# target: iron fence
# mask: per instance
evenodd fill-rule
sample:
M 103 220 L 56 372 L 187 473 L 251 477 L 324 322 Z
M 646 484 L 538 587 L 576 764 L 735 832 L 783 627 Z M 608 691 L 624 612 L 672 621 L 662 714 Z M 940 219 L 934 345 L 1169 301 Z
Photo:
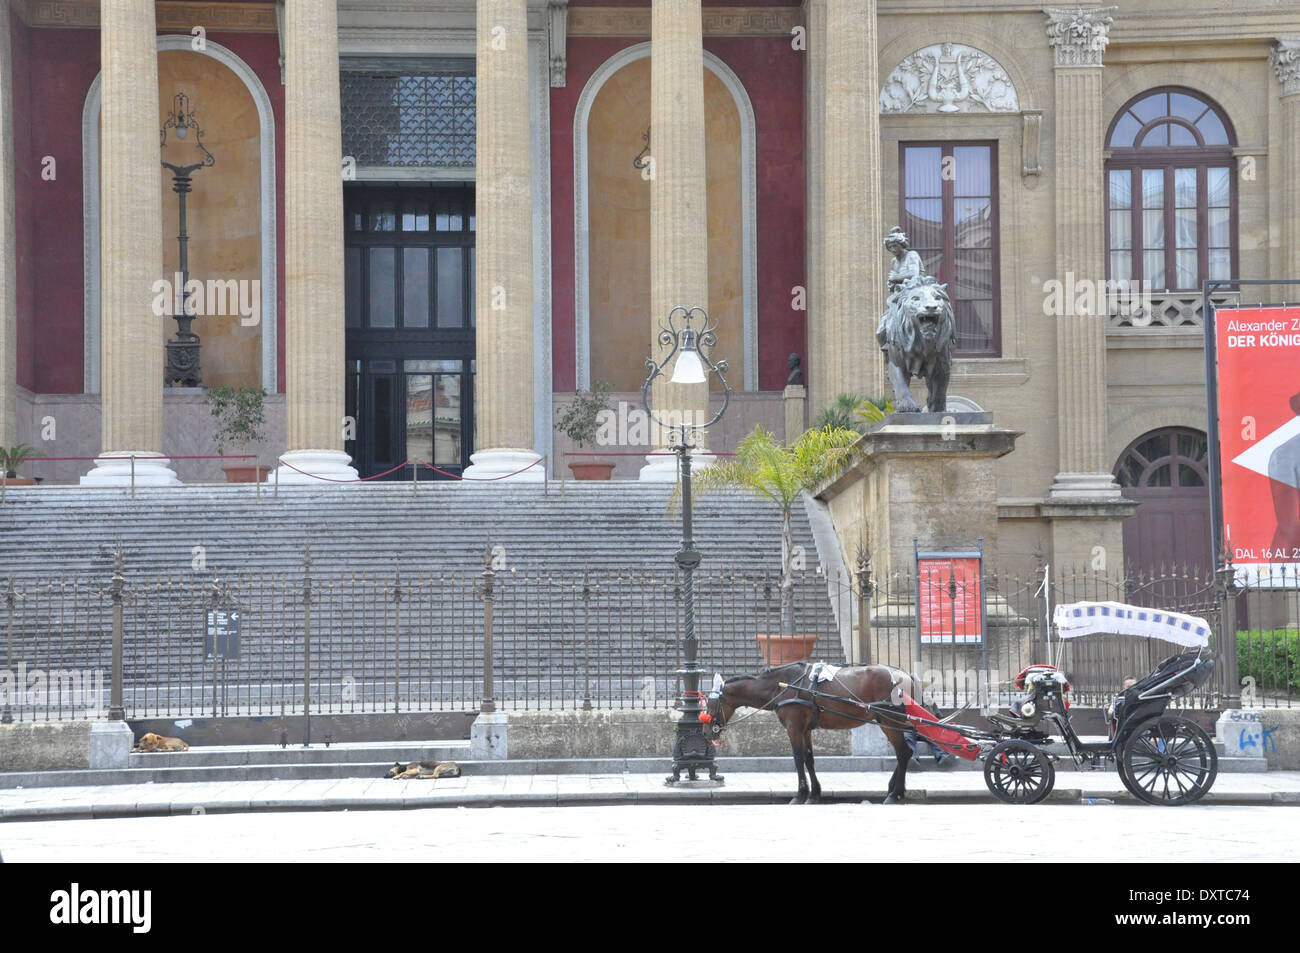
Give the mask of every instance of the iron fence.
M 683 576 L 676 570 L 591 569 L 578 572 L 519 570 L 488 560 L 481 570 L 333 574 L 313 572 L 309 550 L 300 572 L 224 576 L 177 573 L 134 578 L 119 567 L 100 582 L 72 579 L 43 583 L 9 583 L 3 594 L 5 675 L 0 681 L 0 717 L 23 720 L 64 720 L 101 716 L 120 698 L 121 715 L 128 718 L 241 717 L 510 709 L 635 708 L 670 707 L 680 691 Z M 701 665 L 711 672 L 742 673 L 763 667 L 755 633 L 780 631 L 779 573 L 696 571 L 696 619 Z M 818 653 L 833 661 L 844 661 L 834 615 L 816 578 L 805 577 L 794 589 L 794 616 L 801 632 L 818 635 Z
M 1173 701 L 1175 706 L 1205 708 L 1238 707 L 1292 707 L 1300 704 L 1300 581 L 1293 577 L 1270 589 L 1234 583 L 1231 571 L 1218 575 L 1185 568 L 1117 574 L 1077 569 L 1049 572 L 1044 566 L 1023 576 L 987 568 L 982 575 L 982 612 L 978 618 L 941 606 L 935 616 L 948 627 L 920 629 L 917 617 L 918 584 L 912 571 L 873 578 L 866 562 L 852 576 L 835 580 L 836 604 L 854 615 L 850 655 L 854 660 L 893 665 L 920 676 L 926 703 L 945 710 L 966 705 L 1004 707 L 1019 693 L 1014 678 L 1029 664 L 1046 662 L 1057 665 L 1069 675 L 1073 705 L 1106 707 L 1128 677 L 1140 678 L 1154 669 L 1159 661 L 1184 649 L 1165 640 L 1101 634 L 1068 641 L 1056 640 L 1050 622 L 1052 609 L 1059 604 L 1083 601 L 1113 601 L 1171 610 L 1204 618 L 1213 630 L 1209 650 L 1218 661 L 1211 678 L 1191 694 Z
M 0 673 L 0 716 L 7 720 L 72 720 L 112 713 L 129 718 L 240 717 L 514 709 L 614 709 L 670 707 L 680 692 L 683 577 L 677 570 L 599 569 L 568 571 L 517 570 L 488 558 L 482 568 L 347 574 L 314 572 L 309 549 L 297 573 L 131 575 L 121 559 L 98 577 L 8 584 L 1 592 L 5 668 Z M 1178 647 L 1158 640 L 1097 635 L 1064 644 L 1052 638 L 1050 608 L 1067 601 L 1121 601 L 1186 612 L 1209 620 L 1218 663 L 1211 681 L 1177 704 L 1207 708 L 1300 705 L 1300 580 L 1271 590 L 1239 585 L 1244 580 L 1173 570 L 1150 576 L 1074 571 L 1018 575 L 985 569 L 979 618 L 950 611 L 922 633 L 917 620 L 917 580 L 908 572 L 873 578 L 867 564 L 849 578 L 802 573 L 793 589 L 796 632 L 818 636 L 815 656 L 836 663 L 859 660 L 894 665 L 921 677 L 925 703 L 944 710 L 969 704 L 1003 707 L 1015 695 L 1014 676 L 1033 662 L 1053 662 L 1069 675 L 1074 705 L 1107 705 L 1127 676 L 1142 677 Z M 702 669 L 727 675 L 756 671 L 764 665 L 755 635 L 782 631 L 778 572 L 696 571 L 696 620 Z

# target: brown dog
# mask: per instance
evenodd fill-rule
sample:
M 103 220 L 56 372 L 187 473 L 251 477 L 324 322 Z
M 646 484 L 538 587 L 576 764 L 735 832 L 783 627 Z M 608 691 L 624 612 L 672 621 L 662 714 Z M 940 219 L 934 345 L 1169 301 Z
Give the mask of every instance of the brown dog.
M 452 762 L 441 762 L 424 761 L 410 763 L 406 765 L 396 762 L 393 767 L 389 769 L 385 776 L 394 779 L 434 779 L 448 777 L 459 777 L 461 773 L 458 763 Z
M 164 736 L 151 732 L 143 735 L 132 752 L 167 752 L 188 751 L 188 744 L 181 739 Z

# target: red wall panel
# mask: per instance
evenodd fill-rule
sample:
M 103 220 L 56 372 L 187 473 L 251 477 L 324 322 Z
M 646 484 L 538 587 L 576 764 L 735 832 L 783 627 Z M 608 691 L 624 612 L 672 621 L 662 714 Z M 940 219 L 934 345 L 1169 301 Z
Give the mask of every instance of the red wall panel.
M 14 50 L 15 202 L 18 274 L 18 384 L 38 393 L 80 393 L 83 389 L 84 332 L 82 115 L 88 90 L 99 71 L 99 31 L 27 28 L 14 16 L 11 20 Z M 284 92 L 279 80 L 278 41 L 274 34 L 210 34 L 208 38 L 240 56 L 258 75 L 266 89 L 275 115 L 277 160 L 277 200 L 280 378 L 283 382 L 283 202 Z M 42 161 L 48 155 L 56 161 L 57 176 L 52 180 L 42 179 Z M 164 241 L 172 236 L 164 226 Z

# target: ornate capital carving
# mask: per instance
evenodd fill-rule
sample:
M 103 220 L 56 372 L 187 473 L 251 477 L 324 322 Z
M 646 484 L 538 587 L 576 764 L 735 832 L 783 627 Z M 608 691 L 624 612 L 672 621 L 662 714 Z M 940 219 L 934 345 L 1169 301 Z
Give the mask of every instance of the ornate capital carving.
M 567 77 L 567 48 L 568 0 L 548 0 L 548 26 L 550 87 L 566 87 Z
M 1047 33 L 1055 55 L 1055 66 L 1102 66 L 1102 56 L 1109 39 L 1109 31 L 1117 6 L 1088 8 L 1045 8 L 1044 12 L 1048 18 Z
M 1282 96 L 1300 93 L 1300 36 L 1278 38 L 1270 55 L 1270 60 L 1278 79 L 1282 86 Z
M 880 112 L 885 114 L 905 112 L 937 113 L 970 112 L 1016 112 L 1020 109 L 1017 93 L 1008 74 L 991 56 L 975 48 L 956 43 L 946 42 L 919 49 L 903 59 L 881 85 Z

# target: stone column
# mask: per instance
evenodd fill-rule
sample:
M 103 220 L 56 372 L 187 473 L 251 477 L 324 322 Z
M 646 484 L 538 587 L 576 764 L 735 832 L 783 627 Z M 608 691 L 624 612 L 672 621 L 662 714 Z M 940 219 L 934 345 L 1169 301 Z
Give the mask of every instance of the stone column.
M 1280 125 L 1281 173 L 1277 181 L 1280 195 L 1281 243 L 1280 277 L 1291 278 L 1300 277 L 1300 36 L 1279 38 L 1271 55 L 1271 61 L 1280 84 Z
M 884 361 L 874 336 L 879 315 L 884 306 L 883 257 L 881 242 L 886 230 L 881 203 L 877 17 L 876 0 L 824 0 L 825 77 L 824 114 L 821 118 L 820 161 L 823 167 L 818 209 L 824 234 L 817 289 L 822 299 L 813 302 L 818 329 L 809 341 L 817 348 L 812 357 L 809 383 L 815 396 L 810 412 L 817 413 L 840 392 L 855 392 L 873 396 L 885 393 Z
M 340 93 L 336 0 L 295 0 L 285 8 L 286 141 L 285 228 L 285 342 L 287 430 L 286 449 L 275 477 L 278 483 L 329 486 L 358 477 L 344 449 L 344 381 L 345 365 Z
M 9 447 L 18 443 L 16 411 L 17 368 L 16 359 L 16 241 L 14 211 L 14 160 L 12 106 L 12 72 L 10 29 L 10 5 L 8 0 L 0 0 L 0 446 Z
M 833 377 L 829 364 L 834 350 L 828 346 L 824 307 L 823 272 L 824 222 L 825 44 L 825 16 L 826 0 L 805 0 L 804 6 L 807 41 L 805 65 L 805 100 L 806 230 L 805 234 L 806 266 L 806 379 L 807 398 L 815 413 L 828 406 L 835 394 L 827 389 Z
M 1055 55 L 1055 163 L 1056 277 L 1069 289 L 1077 282 L 1105 282 L 1103 144 L 1105 124 L 1102 112 L 1102 57 L 1115 7 L 1085 9 L 1046 9 L 1048 38 Z M 1106 454 L 1106 316 L 1104 306 L 1095 314 L 1056 317 L 1058 401 L 1058 471 L 1050 491 L 1054 500 L 1113 498 L 1120 496 Z
M 651 301 L 648 342 L 657 362 L 669 352 L 657 343 L 662 324 L 675 307 L 708 307 L 707 193 L 706 188 L 703 41 L 701 0 L 652 0 L 651 129 L 650 153 L 656 162 L 651 187 Z M 666 422 L 707 420 L 709 384 L 676 385 L 663 381 L 655 385 L 650 399 L 658 417 Z M 678 464 L 671 455 L 650 456 L 639 477 L 646 481 L 676 481 Z M 671 442 L 667 429 L 654 434 L 653 444 L 659 450 Z M 664 372 L 671 377 L 671 364 Z M 740 340 L 734 333 L 727 338 Z
M 163 323 L 168 317 L 153 312 L 154 283 L 163 277 L 161 200 L 160 125 L 154 3 L 149 0 L 124 0 L 102 5 L 100 16 L 102 85 L 100 194 L 101 198 L 101 452 L 92 470 L 80 479 L 83 485 L 124 485 L 133 481 L 140 485 L 171 485 L 179 482 L 162 453 L 162 393 L 165 365 Z
M 533 448 L 533 285 L 532 194 L 526 0 L 479 0 L 477 7 L 477 163 L 476 178 L 477 238 L 475 287 L 476 303 L 476 415 L 477 445 L 465 478 L 539 482 L 545 478 L 538 454 Z

